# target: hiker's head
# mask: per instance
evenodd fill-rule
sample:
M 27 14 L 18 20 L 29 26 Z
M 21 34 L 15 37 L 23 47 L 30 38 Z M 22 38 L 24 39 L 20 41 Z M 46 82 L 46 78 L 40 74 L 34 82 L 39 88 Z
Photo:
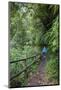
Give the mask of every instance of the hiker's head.
M 45 48 L 46 48 L 46 46 L 42 47 Z

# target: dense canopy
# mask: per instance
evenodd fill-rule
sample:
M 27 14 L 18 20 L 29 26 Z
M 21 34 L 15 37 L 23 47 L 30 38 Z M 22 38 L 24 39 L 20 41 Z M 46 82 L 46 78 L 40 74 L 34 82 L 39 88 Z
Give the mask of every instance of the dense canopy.
M 58 64 L 59 59 L 58 61 L 59 47 L 59 5 L 40 4 L 28 3 L 11 2 L 9 4 L 9 24 L 10 30 L 9 34 L 10 42 L 10 61 L 20 60 L 21 59 L 29 57 L 34 55 L 39 54 L 41 55 L 41 51 L 44 46 L 48 49 L 47 58 L 47 62 L 48 60 L 46 67 L 46 73 L 48 76 L 49 81 L 51 78 L 55 83 L 55 81 L 58 82 L 58 66 L 59 62 Z M 20 62 L 20 65 L 19 62 L 11 65 L 10 66 L 10 77 L 14 76 L 16 74 L 20 71 L 25 67 L 23 63 L 24 62 Z M 21 85 L 26 85 L 25 81 L 26 81 L 23 77 L 23 73 L 20 79 L 20 77 L 17 77 L 17 81 L 19 80 L 21 81 Z M 32 72 L 35 72 L 37 67 L 36 63 L 35 65 L 32 66 Z M 33 58 L 29 59 L 29 61 L 27 61 L 27 64 L 30 64 L 33 60 Z

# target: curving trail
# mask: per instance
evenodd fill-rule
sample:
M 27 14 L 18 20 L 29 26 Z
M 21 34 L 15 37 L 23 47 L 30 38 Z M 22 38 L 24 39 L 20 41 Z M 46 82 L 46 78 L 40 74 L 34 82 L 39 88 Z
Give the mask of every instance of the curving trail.
M 28 80 L 28 85 L 26 86 L 36 86 L 45 85 L 49 85 L 51 83 L 48 83 L 46 76 L 45 68 L 46 62 L 46 60 L 42 60 L 40 65 L 39 65 L 38 69 L 36 73 L 32 74 Z

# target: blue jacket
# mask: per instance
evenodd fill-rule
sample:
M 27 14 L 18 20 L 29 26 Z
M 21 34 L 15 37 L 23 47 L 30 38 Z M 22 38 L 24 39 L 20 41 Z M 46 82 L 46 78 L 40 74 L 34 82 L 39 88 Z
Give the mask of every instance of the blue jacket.
M 42 51 L 42 53 L 47 53 L 47 48 L 44 47 Z

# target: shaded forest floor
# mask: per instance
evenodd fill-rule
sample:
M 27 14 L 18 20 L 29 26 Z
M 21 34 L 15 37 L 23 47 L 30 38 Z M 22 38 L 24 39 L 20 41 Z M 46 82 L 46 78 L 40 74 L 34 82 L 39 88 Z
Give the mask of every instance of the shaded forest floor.
M 48 81 L 45 69 L 46 63 L 47 63 L 45 59 L 43 62 L 42 60 L 37 70 L 37 72 L 31 75 L 30 76 L 28 80 L 28 86 L 34 86 L 47 85 L 53 85 L 53 82 Z

